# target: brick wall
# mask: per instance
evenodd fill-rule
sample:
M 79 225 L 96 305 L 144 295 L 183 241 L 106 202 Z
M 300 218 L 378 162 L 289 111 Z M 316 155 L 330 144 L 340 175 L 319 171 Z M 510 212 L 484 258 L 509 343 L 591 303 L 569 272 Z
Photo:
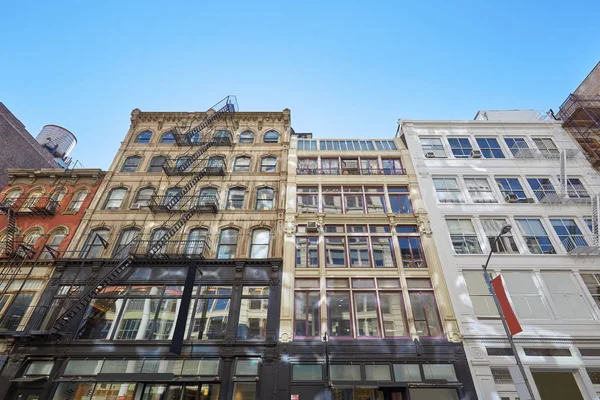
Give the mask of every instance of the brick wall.
M 57 164 L 52 157 L 29 133 L 21 122 L 0 102 L 0 189 L 6 185 L 8 180 L 8 174 L 7 170 L 10 168 L 29 168 L 33 169 L 52 168 L 57 168 Z

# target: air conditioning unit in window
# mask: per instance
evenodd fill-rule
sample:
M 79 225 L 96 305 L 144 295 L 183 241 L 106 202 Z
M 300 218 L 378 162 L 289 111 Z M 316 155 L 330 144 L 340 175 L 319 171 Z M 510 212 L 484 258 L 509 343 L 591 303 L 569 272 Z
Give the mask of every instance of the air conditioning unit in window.
M 508 203 L 517 203 L 519 200 L 518 196 L 514 194 L 509 194 L 505 196 L 504 200 Z
M 132 203 L 130 209 L 134 210 L 138 210 L 141 209 L 141 204 L 139 203 Z
M 318 222 L 314 221 L 310 221 L 312 222 L 307 222 L 307 224 L 306 231 L 309 232 L 317 233 L 319 230 L 319 226 Z
M 436 158 L 436 156 L 434 152 L 426 152 L 425 155 L 426 158 Z
M 472 150 L 470 154 L 470 157 L 473 158 L 482 158 L 482 154 L 480 150 Z

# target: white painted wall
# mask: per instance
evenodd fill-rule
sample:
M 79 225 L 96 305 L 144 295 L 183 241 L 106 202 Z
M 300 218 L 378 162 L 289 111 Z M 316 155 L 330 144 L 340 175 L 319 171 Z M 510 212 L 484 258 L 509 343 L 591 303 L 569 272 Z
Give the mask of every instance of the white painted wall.
M 519 177 L 528 197 L 535 197 L 526 181 L 526 177 L 550 177 L 558 191 L 559 161 L 544 159 L 514 159 L 503 139 L 507 137 L 524 137 L 530 148 L 535 148 L 533 138 L 551 137 L 560 150 L 578 148 L 558 122 L 548 121 L 517 122 L 513 121 L 421 121 L 403 120 L 399 122 L 398 134 L 406 143 L 411 155 L 438 251 L 459 326 L 465 340 L 465 346 L 480 399 L 498 399 L 515 395 L 513 385 L 495 385 L 490 367 L 505 367 L 515 363 L 513 357 L 488 357 L 485 347 L 508 347 L 500 320 L 479 318 L 475 314 L 462 271 L 480 271 L 490 249 L 480 221 L 482 217 L 506 217 L 513 226 L 513 232 L 520 254 L 497 254 L 492 257 L 489 269 L 496 272 L 525 271 L 532 273 L 549 314 L 548 318 L 519 318 L 524 331 L 516 336 L 519 351 L 525 366 L 532 368 L 557 368 L 573 371 L 585 398 L 596 398 L 596 392 L 584 368 L 600 367 L 600 357 L 583 359 L 577 348 L 584 347 L 600 348 L 600 311 L 579 275 L 580 271 L 600 273 L 600 256 L 568 256 L 548 219 L 559 217 L 575 219 L 585 235 L 592 235 L 582 219 L 591 215 L 591 206 L 583 204 L 509 204 L 504 202 L 494 179 L 498 177 Z M 438 203 L 432 177 L 458 177 L 463 195 L 469 199 L 464 182 L 464 177 L 487 177 L 498 203 L 474 203 L 469 200 L 464 204 Z M 562 316 L 553 301 L 540 274 L 547 271 L 567 271 L 580 293 L 583 306 L 588 317 L 578 319 Z M 474 137 L 494 137 L 498 139 L 506 159 L 454 158 L 447 139 L 454 137 L 469 137 L 474 150 L 478 148 Z M 453 216 L 470 218 L 474 221 L 483 254 L 455 254 L 445 219 Z M 515 221 L 515 217 L 541 218 L 557 252 L 554 256 L 530 254 Z M 580 153 L 567 163 L 567 173 L 570 178 L 579 178 L 591 196 L 600 192 L 600 178 Z M 448 158 L 424 158 L 420 139 L 424 137 L 440 137 Z M 572 357 L 529 357 L 524 354 L 522 347 L 557 347 L 570 349 Z

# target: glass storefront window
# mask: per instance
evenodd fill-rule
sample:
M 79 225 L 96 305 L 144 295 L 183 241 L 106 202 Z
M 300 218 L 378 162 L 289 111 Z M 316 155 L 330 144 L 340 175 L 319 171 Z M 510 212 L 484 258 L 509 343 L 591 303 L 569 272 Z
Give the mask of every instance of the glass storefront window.
M 361 373 L 361 369 L 360 365 L 348 364 L 343 364 L 337 365 L 333 364 L 335 365 L 330 365 L 330 379 L 333 381 L 362 381 Z
M 292 381 L 321 381 L 323 378 L 323 372 L 322 365 L 318 364 L 296 364 L 292 366 Z
M 238 382 L 234 384 L 234 391 L 233 400 L 255 400 L 256 396 L 256 383 L 248 382 Z
M 395 381 L 400 382 L 412 382 L 410 381 L 418 382 L 422 381 L 420 369 L 418 364 L 394 364 L 393 367 L 394 371 Z
M 370 381 L 391 381 L 390 365 L 375 365 L 365 364 L 365 380 Z
M 235 371 L 235 375 L 249 375 L 254 376 L 258 374 L 258 368 L 260 359 L 256 358 L 251 359 L 238 359 L 236 363 Z

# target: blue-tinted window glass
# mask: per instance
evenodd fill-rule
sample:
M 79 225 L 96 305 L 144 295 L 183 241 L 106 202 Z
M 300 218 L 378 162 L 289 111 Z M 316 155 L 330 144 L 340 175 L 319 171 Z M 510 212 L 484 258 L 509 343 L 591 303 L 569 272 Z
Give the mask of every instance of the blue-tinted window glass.
M 505 142 L 507 146 L 510 150 L 513 155 L 516 155 L 520 149 L 527 149 L 529 148 L 524 138 L 505 138 Z
M 135 141 L 137 143 L 149 143 L 149 142 L 151 138 L 152 134 L 150 131 L 147 131 L 140 133 L 137 137 Z
M 381 141 L 376 141 L 375 144 L 376 142 L 376 146 L 378 150 L 383 150 L 383 146 Z
M 368 140 L 367 145 L 368 150 L 375 150 L 374 146 L 372 142 L 373 141 L 369 141 Z
M 448 139 L 453 155 L 457 158 L 468 158 L 470 155 L 472 150 L 472 146 L 468 138 L 450 138 Z
M 551 182 L 548 178 L 528 178 L 527 180 L 538 200 L 541 200 L 549 194 L 557 194 Z
M 320 146 L 320 150 L 326 150 L 326 145 L 325 141 L 321 140 L 319 142 Z
M 354 150 L 353 143 L 352 141 L 348 141 L 346 142 L 347 144 L 348 150 Z
M 346 141 L 340 141 L 340 149 L 343 151 L 347 150 L 346 143 Z
M 516 178 L 496 178 L 496 181 L 501 192 L 504 197 L 511 194 L 516 195 L 520 199 L 525 199 L 526 195 L 518 179 Z
M 168 132 L 164 134 L 163 135 L 160 140 L 161 143 L 174 143 L 175 141 L 175 139 L 172 132 Z
M 499 143 L 497 139 L 493 138 L 477 138 L 476 140 L 479 147 L 482 153 L 485 158 L 504 158 L 504 155 L 502 151 Z
M 299 140 L 298 143 L 298 150 L 304 150 L 304 142 L 303 140 Z
M 337 141 L 333 141 L 334 150 L 340 150 L 340 145 L 339 141 L 335 140 Z
M 390 149 L 393 150 L 397 150 L 397 148 L 394 142 L 393 141 L 389 141 Z
M 367 146 L 365 141 L 360 141 L 360 149 L 363 150 L 367 150 Z

